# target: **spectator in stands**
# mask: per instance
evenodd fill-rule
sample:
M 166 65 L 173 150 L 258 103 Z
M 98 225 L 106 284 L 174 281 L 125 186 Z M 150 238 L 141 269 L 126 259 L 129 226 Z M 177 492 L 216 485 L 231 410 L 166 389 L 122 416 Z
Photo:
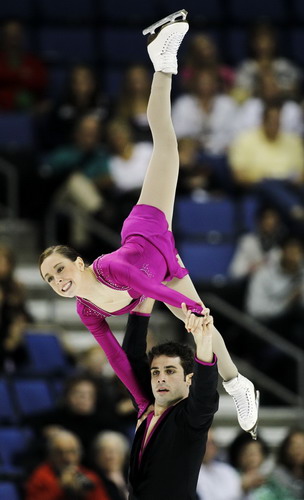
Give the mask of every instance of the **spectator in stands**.
M 180 162 L 180 166 L 177 190 L 177 194 L 182 195 L 198 195 L 201 197 L 208 197 L 208 191 L 213 188 L 212 169 L 202 158 L 200 152 L 200 144 L 198 140 L 190 137 L 185 137 L 178 140 L 178 145 Z
M 85 460 L 88 457 L 90 448 L 96 435 L 102 430 L 107 429 L 120 430 L 119 423 L 114 410 L 107 398 L 103 399 L 102 411 L 98 412 L 98 389 L 95 381 L 90 377 L 83 375 L 77 375 L 67 381 L 64 388 L 62 402 L 55 408 L 42 413 L 31 416 L 26 419 L 26 423 L 32 426 L 38 434 L 38 436 L 43 435 L 49 426 L 60 426 L 76 434 L 82 443 Z
M 97 406 L 99 412 L 103 412 L 106 403 L 113 411 L 119 420 L 120 429 L 127 435 L 133 435 L 136 422 L 136 413 L 132 402 L 128 392 L 120 381 L 115 375 L 104 354 L 103 350 L 98 346 L 93 346 L 80 355 L 78 359 L 77 368 L 80 372 L 93 378 L 96 382 L 98 391 Z
M 245 433 L 241 433 L 233 440 L 228 449 L 228 458 L 229 462 L 235 469 L 239 471 L 243 495 L 241 496 L 242 500 L 251 500 L 253 492 L 266 482 L 272 468 L 272 463 L 268 460 L 269 450 L 267 444 L 261 437 L 256 441 L 249 439 Z
M 151 75 L 145 66 L 139 65 L 135 65 L 128 68 L 124 75 L 121 91 L 117 98 L 117 105 L 114 113 L 115 113 L 116 118 L 127 121 L 132 130 L 133 138 L 135 142 L 143 142 L 147 141 L 152 142 L 151 132 L 149 127 L 146 113 L 150 91 L 151 83 Z
M 152 143 L 148 142 L 135 142 L 132 135 L 132 130 L 126 121 L 118 120 L 114 120 L 109 123 L 107 130 L 107 134 L 110 157 L 109 160 L 109 168 L 112 180 L 116 189 L 116 197 L 118 201 L 120 214 L 119 213 L 118 227 L 120 227 L 122 222 L 129 213 L 131 209 L 137 202 L 148 164 L 149 164 L 153 148 Z
M 111 500 L 107 493 L 100 479 L 93 471 L 86 468 L 81 465 L 81 444 L 77 436 L 70 432 L 63 430 L 57 430 L 49 440 L 47 460 L 38 466 L 29 478 L 26 484 L 25 500 L 66 500 L 70 499 L 93 500 Z
M 125 436 L 119 433 L 111 431 L 104 431 L 97 436 L 94 445 L 94 469 L 101 478 L 108 494 L 112 500 L 125 500 L 128 498 L 127 491 L 127 466 L 130 446 L 128 441 Z
M 232 466 L 218 458 L 219 450 L 214 438 L 212 430 L 209 430 L 205 453 L 199 475 L 197 487 L 197 493 L 200 500 L 241 500 L 242 496 L 242 491 L 240 478 L 238 473 Z
M 259 77 L 266 71 L 273 71 L 278 82 L 279 87 L 285 96 L 293 98 L 297 96 L 299 86 L 301 78 L 301 73 L 294 63 L 285 58 L 277 55 L 278 47 L 277 35 L 273 26 L 263 23 L 259 23 L 253 27 L 250 44 L 252 52 L 252 57 L 242 62 L 237 71 L 235 83 L 236 89 L 235 94 L 242 100 L 256 93 Z
M 304 433 L 302 429 L 291 429 L 279 447 L 277 455 L 277 463 L 272 473 L 265 484 L 254 493 L 253 500 L 295 500 L 304 498 Z
M 280 128 L 281 108 L 277 105 L 270 105 L 264 109 L 262 127 L 241 133 L 230 147 L 229 158 L 236 185 L 244 192 L 251 190 L 255 192 L 270 204 L 276 207 L 286 221 L 292 225 L 293 230 L 303 233 L 304 209 L 304 192 L 302 183 L 304 171 L 304 151 L 302 141 L 296 134 L 289 134 L 282 132 Z
M 60 147 L 50 153 L 41 169 L 41 175 L 48 179 L 52 176 L 57 177 L 59 188 L 56 193 L 54 203 L 58 205 L 69 203 L 78 210 L 73 219 L 73 225 L 71 239 L 73 244 L 78 248 L 87 248 L 89 241 L 86 225 L 86 216 L 92 216 L 104 222 L 109 222 L 110 212 L 109 204 L 106 200 L 112 185 L 109 169 L 109 163 L 108 156 L 101 143 L 101 122 L 95 115 L 87 115 L 80 119 L 76 126 L 73 144 Z
M 233 135 L 233 127 L 237 114 L 237 106 L 232 98 L 219 92 L 219 86 L 218 75 L 214 70 L 208 69 L 201 69 L 196 72 L 192 82 L 192 91 L 185 94 L 177 98 L 173 104 L 172 109 L 172 118 L 174 126 L 178 139 L 185 137 L 190 137 L 199 140 L 202 151 L 213 155 L 224 154 L 232 139 Z
M 258 78 L 256 95 L 246 100 L 240 108 L 237 121 L 236 134 L 241 132 L 259 127 L 262 124 L 264 107 L 275 102 L 281 103 L 280 128 L 283 132 L 288 132 L 297 134 L 301 137 L 303 133 L 303 109 L 298 103 L 290 99 L 284 98 L 284 94 L 273 71 L 269 70 L 262 73 Z
M 248 313 L 271 328 L 284 337 L 297 344 L 303 349 L 304 345 L 303 327 L 304 325 L 304 253 L 302 241 L 288 236 L 282 244 L 282 252 L 280 257 L 277 261 L 267 262 L 261 265 L 252 275 L 249 281 L 248 290 L 246 300 L 246 308 Z
M 0 63 L 0 109 L 7 111 L 26 110 L 32 110 L 45 98 L 45 94 L 47 83 L 47 71 L 42 61 L 36 56 L 27 51 L 25 47 L 25 37 L 23 24 L 16 20 L 11 20 L 4 23 L 1 32 Z
M 180 73 L 182 81 L 182 85 L 185 90 L 191 90 L 191 85 L 192 81 L 195 76 L 196 71 L 203 69 L 214 71 L 218 75 L 219 83 L 219 89 L 221 92 L 228 93 L 231 89 L 233 85 L 235 76 L 233 69 L 225 65 L 220 62 L 216 44 L 212 37 L 205 33 L 201 32 L 192 36 L 188 45 L 181 71 Z
M 93 115 L 97 117 L 103 125 L 106 122 L 111 112 L 111 103 L 108 97 L 101 92 L 99 82 L 93 68 L 85 64 L 76 64 L 71 69 L 68 76 L 66 85 L 61 95 L 51 111 L 47 131 L 48 135 L 45 139 L 45 145 L 54 147 L 62 145 L 64 146 L 68 143 L 73 142 L 73 135 L 76 125 L 82 117 L 89 115 Z
M 260 266 L 278 258 L 280 251 L 280 245 L 284 236 L 286 235 L 286 230 L 283 225 L 279 213 L 275 210 L 267 206 L 263 206 L 256 212 L 256 227 L 254 232 L 246 233 L 239 238 L 234 255 L 230 264 L 229 273 L 232 278 L 237 280 L 248 279 L 252 273 L 256 271 Z
M 9 370 L 19 368 L 27 359 L 26 350 L 23 344 L 23 338 L 26 327 L 32 319 L 26 307 L 25 292 L 24 287 L 14 278 L 15 266 L 15 256 L 13 250 L 6 246 L 2 245 L 0 247 L 0 370 L 5 367 Z

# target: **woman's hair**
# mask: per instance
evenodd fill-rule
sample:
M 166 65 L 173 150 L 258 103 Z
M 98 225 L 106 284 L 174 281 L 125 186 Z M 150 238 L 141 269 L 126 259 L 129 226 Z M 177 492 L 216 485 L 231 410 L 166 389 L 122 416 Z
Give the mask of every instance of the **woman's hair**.
M 248 444 L 255 443 L 249 433 L 241 432 L 243 433 L 238 434 L 232 442 L 229 447 L 228 452 L 228 461 L 234 468 L 238 469 L 240 464 L 240 457 L 243 451 L 247 446 Z M 259 437 L 258 441 L 255 442 L 260 444 L 262 452 L 265 458 L 269 455 L 269 448 L 267 444 L 263 439 Z
M 278 450 L 277 455 L 277 463 L 284 466 L 288 469 L 290 470 L 292 469 L 294 464 L 292 462 L 291 458 L 288 453 L 288 449 L 291 441 L 294 436 L 298 434 L 304 436 L 304 430 L 300 428 L 292 428 L 288 433 L 281 443 Z M 302 464 L 302 471 L 304 471 L 304 464 Z
M 51 255 L 55 253 L 57 253 L 72 261 L 73 263 L 79 257 L 81 257 L 79 253 L 77 251 L 70 247 L 65 245 L 55 245 L 49 247 L 43 251 L 39 257 L 38 261 L 38 265 L 40 270 L 40 275 L 41 273 L 41 266 L 45 259 Z
M 184 371 L 185 376 L 193 372 L 194 362 L 194 353 L 192 349 L 187 345 L 180 344 L 176 342 L 167 342 L 153 347 L 148 354 L 149 363 L 150 367 L 154 358 L 164 355 L 170 357 L 180 357 L 182 366 Z

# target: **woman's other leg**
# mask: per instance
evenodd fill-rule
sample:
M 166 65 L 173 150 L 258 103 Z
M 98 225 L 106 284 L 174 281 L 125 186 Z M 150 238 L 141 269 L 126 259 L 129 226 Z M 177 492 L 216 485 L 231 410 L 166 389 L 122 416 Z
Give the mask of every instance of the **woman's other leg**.
M 171 227 L 175 196 L 179 167 L 179 159 L 177 141 L 171 118 L 171 97 L 172 74 L 176 72 L 176 63 L 168 66 L 164 65 L 164 69 L 158 70 L 154 73 L 148 105 L 147 111 L 147 115 L 153 139 L 153 153 L 147 171 L 139 199 L 137 204 L 146 204 L 154 206 L 158 208 L 164 212 L 170 228 Z M 161 54 L 152 55 L 150 49 L 150 56 L 155 67 L 162 67 L 158 65 L 158 57 L 164 58 L 163 52 L 168 51 L 170 56 L 165 61 L 176 60 L 176 55 L 180 44 L 184 36 L 188 29 L 188 23 L 184 21 L 182 22 L 170 23 L 162 29 L 150 45 L 153 50 L 153 43 L 158 44 L 158 50 Z

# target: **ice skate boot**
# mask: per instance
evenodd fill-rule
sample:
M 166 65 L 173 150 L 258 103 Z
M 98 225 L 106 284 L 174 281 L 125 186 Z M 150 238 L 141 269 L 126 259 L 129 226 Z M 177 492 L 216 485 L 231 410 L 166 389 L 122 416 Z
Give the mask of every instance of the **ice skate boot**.
M 148 52 L 154 67 L 155 71 L 159 71 L 172 74 L 177 74 L 177 52 L 182 41 L 189 28 L 188 22 L 186 21 L 187 11 L 183 10 L 180 10 L 162 19 L 143 30 L 143 34 L 150 34 L 148 41 Z M 154 31 L 160 28 L 157 32 Z
M 243 430 L 250 433 L 253 439 L 257 439 L 258 412 L 259 408 L 259 391 L 256 391 L 254 386 L 250 380 L 240 374 L 238 374 L 235 378 L 223 383 L 223 385 L 228 394 L 232 396 L 236 407 L 238 420 L 239 424 Z

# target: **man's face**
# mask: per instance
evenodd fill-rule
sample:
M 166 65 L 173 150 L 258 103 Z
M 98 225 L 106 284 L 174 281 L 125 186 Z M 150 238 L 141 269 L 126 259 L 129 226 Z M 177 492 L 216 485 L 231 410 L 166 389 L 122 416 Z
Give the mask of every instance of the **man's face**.
M 81 453 L 79 443 L 73 436 L 65 435 L 59 435 L 54 437 L 53 441 L 53 445 L 50 454 L 50 459 L 52 463 L 56 470 L 60 471 L 67 467 L 71 466 L 75 466 L 79 465 Z
M 191 378 L 192 374 L 184 375 L 184 371 L 182 366 L 180 357 L 170 357 L 163 355 L 154 358 L 151 364 L 151 381 L 152 389 L 156 404 L 161 407 L 166 408 L 187 397 L 189 393 L 189 387 L 191 383 Z
M 96 390 L 94 385 L 88 381 L 82 381 L 77 384 L 76 383 L 67 396 L 67 403 L 70 409 L 74 412 L 78 414 L 85 415 L 93 413 L 95 411 L 96 401 Z

